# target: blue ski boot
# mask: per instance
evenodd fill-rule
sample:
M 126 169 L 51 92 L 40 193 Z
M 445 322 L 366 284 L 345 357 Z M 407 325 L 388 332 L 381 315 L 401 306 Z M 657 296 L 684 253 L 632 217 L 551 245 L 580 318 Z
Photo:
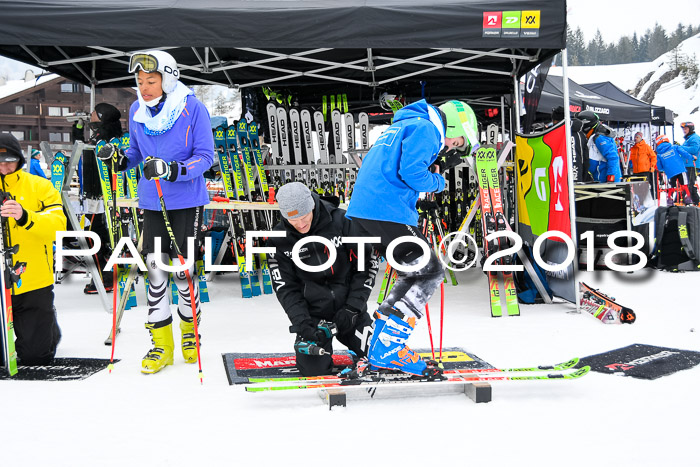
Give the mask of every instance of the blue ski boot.
M 415 352 L 404 344 L 410 336 L 415 326 L 415 318 L 409 318 L 407 322 L 392 314 L 388 316 L 376 313 L 375 327 L 368 353 L 368 359 L 372 367 L 395 370 L 414 375 L 432 377 L 436 376 L 435 369 L 431 364 L 430 368 L 423 359 Z

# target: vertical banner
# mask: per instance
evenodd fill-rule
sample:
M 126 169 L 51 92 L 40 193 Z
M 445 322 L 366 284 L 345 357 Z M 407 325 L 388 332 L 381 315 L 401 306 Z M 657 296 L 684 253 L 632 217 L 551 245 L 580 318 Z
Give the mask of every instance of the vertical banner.
M 516 136 L 517 197 L 519 234 L 525 243 L 532 247 L 539 236 L 549 231 L 559 231 L 571 238 L 570 204 L 568 181 L 569 162 L 567 158 L 565 126 L 563 121 L 542 133 Z M 569 264 L 565 270 L 554 272 L 546 272 L 549 286 L 557 296 L 575 303 L 576 285 L 573 272 L 573 264 Z M 567 245 L 558 237 L 551 237 L 544 242 L 540 252 L 542 259 L 549 264 L 561 264 L 567 255 Z
M 530 133 L 536 116 L 536 112 L 544 85 L 552 61 L 551 57 L 550 59 L 538 65 L 525 75 L 524 93 L 524 104 L 526 112 L 523 123 L 523 129 L 524 133 Z

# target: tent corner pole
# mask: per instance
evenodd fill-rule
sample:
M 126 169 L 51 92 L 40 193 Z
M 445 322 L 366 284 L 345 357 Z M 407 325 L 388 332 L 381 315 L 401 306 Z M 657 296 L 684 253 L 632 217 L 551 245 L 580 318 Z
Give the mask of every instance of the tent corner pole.
M 575 198 L 573 171 L 573 158 L 571 140 L 571 123 L 570 102 L 568 72 L 568 56 L 567 49 L 563 48 L 561 56 L 562 62 L 563 88 L 564 98 L 566 150 L 568 171 L 569 199 L 569 205 L 570 225 L 572 239 L 578 250 L 578 239 L 576 227 Z M 577 312 L 580 312 L 579 307 L 580 300 L 578 283 L 577 279 L 578 271 L 578 254 L 576 254 L 572 265 L 572 271 L 575 293 L 575 303 Z
M 519 79 L 517 75 L 518 74 L 514 74 L 513 79 L 514 98 L 513 103 L 514 104 L 515 130 L 516 133 L 521 131 L 520 124 L 520 102 Z

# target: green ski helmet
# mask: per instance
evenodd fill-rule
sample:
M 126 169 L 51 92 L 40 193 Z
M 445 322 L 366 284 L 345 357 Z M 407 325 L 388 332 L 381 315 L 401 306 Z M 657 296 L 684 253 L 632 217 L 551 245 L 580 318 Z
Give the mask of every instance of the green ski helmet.
M 452 138 L 464 137 L 465 143 L 459 150 L 470 154 L 476 151 L 480 147 L 479 143 L 477 121 L 475 114 L 469 105 L 461 101 L 455 100 L 451 100 L 439 106 L 439 109 L 445 114 L 446 120 L 446 132 L 445 137 Z

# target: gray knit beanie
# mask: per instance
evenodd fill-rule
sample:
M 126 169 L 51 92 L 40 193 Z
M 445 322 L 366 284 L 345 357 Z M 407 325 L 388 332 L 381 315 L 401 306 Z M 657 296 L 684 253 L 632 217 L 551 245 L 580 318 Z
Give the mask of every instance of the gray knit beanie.
M 290 220 L 302 217 L 313 211 L 315 203 L 310 191 L 305 185 L 299 182 L 293 182 L 284 185 L 279 189 L 276 196 L 279 206 L 281 214 L 284 218 Z

